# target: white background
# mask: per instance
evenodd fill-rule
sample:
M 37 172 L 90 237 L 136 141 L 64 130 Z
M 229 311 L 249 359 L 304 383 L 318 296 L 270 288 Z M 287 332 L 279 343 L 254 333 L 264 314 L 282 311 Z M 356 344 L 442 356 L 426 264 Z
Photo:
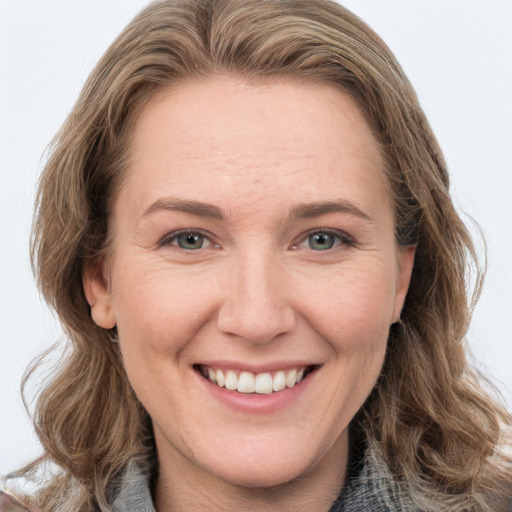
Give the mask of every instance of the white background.
M 512 407 L 512 297 L 512 0 L 348 0 L 343 3 L 365 19 L 392 48 L 418 92 L 422 104 L 441 144 L 451 170 L 454 198 L 459 208 L 478 220 L 486 235 L 489 257 L 488 279 L 469 336 L 470 345 L 479 367 L 494 379 L 508 403 Z M 54 342 L 60 336 L 57 324 L 42 304 L 33 283 L 28 257 L 28 242 L 35 184 L 44 160 L 43 151 L 69 111 L 89 71 L 113 39 L 147 1 L 142 0 L 0 0 L 0 390 L 0 473 L 13 469 L 38 454 L 38 447 L 19 397 L 19 383 L 24 369 L 31 359 Z

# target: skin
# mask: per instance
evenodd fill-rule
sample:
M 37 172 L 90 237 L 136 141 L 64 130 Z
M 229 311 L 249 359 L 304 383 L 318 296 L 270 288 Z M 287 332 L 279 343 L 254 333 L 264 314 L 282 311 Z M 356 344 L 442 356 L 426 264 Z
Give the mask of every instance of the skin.
M 289 510 L 325 511 L 339 493 L 345 475 L 348 452 L 348 425 L 376 383 L 383 363 L 390 324 L 398 320 L 410 280 L 415 248 L 398 248 L 394 236 L 393 210 L 377 146 L 363 117 L 348 95 L 331 86 L 284 80 L 253 83 L 227 76 L 218 76 L 174 87 L 150 99 L 134 128 L 128 174 L 116 200 L 111 221 L 113 252 L 101 271 L 84 275 L 84 286 L 95 322 L 106 329 L 117 325 L 126 372 L 133 388 L 152 418 L 160 468 L 155 494 L 157 510 Z M 214 398 L 193 365 L 206 363 L 265 366 L 303 363 L 317 365 L 294 400 L 275 411 L 262 413 L 235 410 Z M 181 248 L 174 232 L 185 229 L 204 237 L 202 248 Z M 333 247 L 319 250 L 310 234 L 324 230 Z

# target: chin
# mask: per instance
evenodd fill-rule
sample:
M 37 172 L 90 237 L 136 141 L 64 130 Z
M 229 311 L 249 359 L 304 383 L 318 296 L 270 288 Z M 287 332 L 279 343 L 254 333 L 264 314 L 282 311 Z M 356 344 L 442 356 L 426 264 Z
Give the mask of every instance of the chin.
M 282 438 L 287 436 L 278 436 L 278 439 L 260 439 L 260 442 L 251 442 L 247 440 L 241 440 L 237 443 L 233 442 L 229 450 L 213 450 L 207 455 L 204 451 L 201 464 L 206 471 L 220 479 L 234 486 L 246 488 L 269 488 L 290 483 L 307 474 L 312 474 L 322 467 L 322 461 L 330 451 L 319 443 L 315 446 L 310 444 L 306 449 L 307 444 L 303 438 L 299 436 L 293 441 L 283 442 Z
M 255 462 L 244 465 L 243 469 L 241 465 L 226 467 L 216 467 L 211 473 L 218 478 L 236 487 L 251 488 L 270 488 L 290 483 L 300 477 L 306 470 L 301 466 L 296 466 L 292 460 L 287 464 L 272 463 L 262 464 Z

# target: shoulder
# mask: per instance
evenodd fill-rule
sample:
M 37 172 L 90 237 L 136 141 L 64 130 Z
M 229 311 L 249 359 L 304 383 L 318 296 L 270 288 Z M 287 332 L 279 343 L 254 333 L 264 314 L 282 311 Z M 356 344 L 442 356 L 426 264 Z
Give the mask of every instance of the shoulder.
M 11 495 L 4 491 L 0 490 L 0 512 L 30 512 L 30 509 L 23 504 Z

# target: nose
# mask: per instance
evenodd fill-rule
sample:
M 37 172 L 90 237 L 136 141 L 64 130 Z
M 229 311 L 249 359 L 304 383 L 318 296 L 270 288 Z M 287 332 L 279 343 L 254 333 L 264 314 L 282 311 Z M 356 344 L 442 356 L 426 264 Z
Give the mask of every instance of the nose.
M 230 270 L 230 278 L 226 283 L 223 295 L 224 299 L 219 311 L 217 321 L 218 328 L 221 332 L 239 337 L 254 345 L 264 345 L 273 341 L 280 335 L 291 332 L 295 328 L 296 316 L 292 304 L 288 299 L 290 291 L 287 281 L 286 273 L 278 263 L 270 258 L 263 258 L 255 254 L 244 257 L 240 257 Z

